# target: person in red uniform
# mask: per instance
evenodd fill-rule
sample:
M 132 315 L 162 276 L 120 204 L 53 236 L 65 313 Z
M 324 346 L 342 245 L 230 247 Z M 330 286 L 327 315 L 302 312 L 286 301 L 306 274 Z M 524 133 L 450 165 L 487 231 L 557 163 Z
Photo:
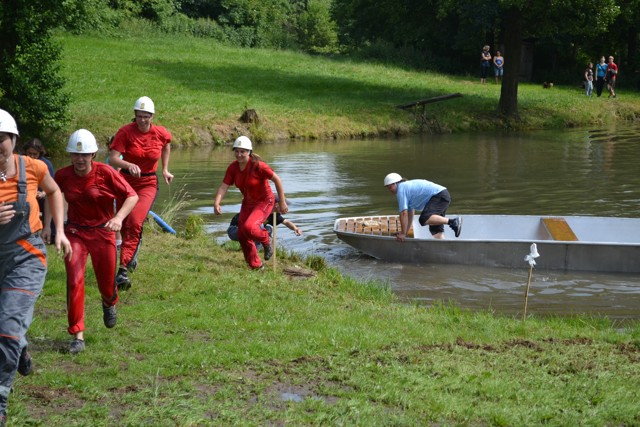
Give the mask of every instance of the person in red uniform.
M 90 255 L 102 301 L 104 325 L 108 328 L 114 327 L 117 321 L 116 306 L 118 295 L 114 279 L 117 261 L 117 254 L 115 232 L 119 231 L 126 216 L 132 211 L 138 200 L 136 193 L 122 176 L 109 165 L 93 161 L 98 148 L 95 137 L 87 130 L 81 129 L 74 132 L 69 138 L 66 151 L 70 153 L 71 165 L 60 169 L 55 175 L 55 179 L 61 190 L 68 205 L 67 220 L 65 231 L 71 243 L 74 253 L 74 258 L 65 261 L 67 277 L 68 332 L 74 336 L 69 349 L 73 355 L 85 350 L 84 329 L 85 270 L 88 256 Z M 114 214 L 113 199 L 118 201 L 119 210 Z
M 276 173 L 258 156 L 252 152 L 252 144 L 249 138 L 241 135 L 233 144 L 233 149 L 236 160 L 229 165 L 223 180 L 216 193 L 214 205 L 215 214 L 220 215 L 222 211 L 220 204 L 229 187 L 234 184 L 241 192 L 243 196 L 239 219 L 238 238 L 246 261 L 252 269 L 259 269 L 264 266 L 259 258 L 255 240 L 263 245 L 265 261 L 270 259 L 273 253 L 268 232 L 261 227 L 272 211 L 275 203 L 274 196 L 268 181 L 272 180 L 275 185 L 279 198 L 279 213 L 286 214 L 288 210 L 282 182 Z
M 40 233 L 42 226 L 37 198 L 38 187 L 43 188 L 56 228 L 55 246 L 58 251 L 63 250 L 65 258 L 72 257 L 72 249 L 63 229 L 63 200 L 60 190 L 51 176 L 45 163 L 27 156 L 13 154 L 19 134 L 15 119 L 6 111 L 0 109 L 0 425 L 5 425 L 7 417 L 7 401 L 17 372 L 24 376 L 32 373 L 32 360 L 28 350 L 26 334 L 33 318 L 35 304 L 42 290 L 47 270 L 47 250 Z
M 156 175 L 159 160 L 162 159 L 162 173 L 164 181 L 167 185 L 171 183 L 174 177 L 169 171 L 170 147 L 172 135 L 166 128 L 152 124 L 155 108 L 153 101 L 145 95 L 136 101 L 133 108 L 135 116 L 134 121 L 120 128 L 110 144 L 109 164 L 120 171 L 139 197 L 138 203 L 123 224 L 120 264 L 115 281 L 120 290 L 130 289 L 131 283 L 128 273 L 137 267 L 137 255 L 140 247 L 144 222 L 152 206 L 158 191 L 158 179 Z
M 608 64 L 606 74 L 607 87 L 609 91 L 609 97 L 616 97 L 615 89 L 617 80 L 618 72 L 618 68 L 617 64 L 615 64 L 613 56 L 609 56 L 608 60 Z

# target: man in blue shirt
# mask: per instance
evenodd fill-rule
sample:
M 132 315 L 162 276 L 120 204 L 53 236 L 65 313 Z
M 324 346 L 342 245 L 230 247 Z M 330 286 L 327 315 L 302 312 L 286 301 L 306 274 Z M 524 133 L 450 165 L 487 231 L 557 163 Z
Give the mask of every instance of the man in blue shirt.
M 444 225 L 448 225 L 454 231 L 455 237 L 459 237 L 462 229 L 462 217 L 446 218 L 446 211 L 451 201 L 450 195 L 446 188 L 438 184 L 422 179 L 409 180 L 403 179 L 398 173 L 389 173 L 384 180 L 384 185 L 397 197 L 400 215 L 401 231 L 396 236 L 398 241 L 404 241 L 412 224 L 415 210 L 421 211 L 419 222 L 422 226 L 429 225 L 429 229 L 433 237 L 440 239 L 444 238 Z

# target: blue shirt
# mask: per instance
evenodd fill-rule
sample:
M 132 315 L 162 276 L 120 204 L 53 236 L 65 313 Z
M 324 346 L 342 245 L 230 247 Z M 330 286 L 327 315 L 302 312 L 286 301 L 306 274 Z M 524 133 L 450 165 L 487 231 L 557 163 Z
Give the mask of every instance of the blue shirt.
M 440 185 L 423 179 L 416 179 L 398 183 L 396 196 L 398 201 L 399 208 L 399 212 L 406 210 L 411 210 L 422 211 L 430 199 L 435 195 L 446 189 L 446 187 Z
M 606 73 L 608 67 L 608 64 L 602 64 L 598 63 L 596 66 L 597 73 L 597 77 L 603 77 L 607 74 Z

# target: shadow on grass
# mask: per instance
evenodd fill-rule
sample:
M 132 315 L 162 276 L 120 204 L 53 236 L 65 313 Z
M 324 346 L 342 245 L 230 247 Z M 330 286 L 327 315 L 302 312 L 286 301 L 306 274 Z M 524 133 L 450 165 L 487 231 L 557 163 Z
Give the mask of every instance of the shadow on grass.
M 185 62 L 155 61 L 151 63 L 146 61 L 135 64 L 140 67 L 148 68 L 150 73 L 158 73 L 184 87 L 194 91 L 229 94 L 246 99 L 256 98 L 266 100 L 277 104 L 286 103 L 292 105 L 310 105 L 312 101 L 314 110 L 320 107 L 335 108 L 337 103 L 347 106 L 360 106 L 386 104 L 391 106 L 446 94 L 442 88 L 425 89 L 420 87 L 398 87 L 394 84 L 376 83 L 369 83 L 342 76 L 323 76 L 311 69 L 305 73 L 250 67 L 224 65 L 211 67 L 196 63 Z M 481 103 L 487 102 L 478 96 L 471 96 Z

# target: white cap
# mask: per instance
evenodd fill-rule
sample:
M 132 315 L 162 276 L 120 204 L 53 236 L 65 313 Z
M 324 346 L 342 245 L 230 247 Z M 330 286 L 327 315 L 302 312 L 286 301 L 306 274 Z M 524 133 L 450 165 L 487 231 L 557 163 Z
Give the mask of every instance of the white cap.
M 15 119 L 11 115 L 11 114 L 4 110 L 0 109 L 0 132 L 9 133 L 19 136 L 17 125 Z
M 395 173 L 389 173 L 384 179 L 384 186 L 387 186 L 401 181 L 403 179 L 402 178 L 399 174 Z
M 248 137 L 244 136 L 239 136 L 235 141 L 233 145 L 233 149 L 239 148 L 252 151 L 252 143 L 250 139 Z
M 153 114 L 155 114 L 155 109 L 153 101 L 148 97 L 144 96 L 137 99 L 133 107 L 134 111 L 142 111 L 147 112 Z
M 98 147 L 94 135 L 89 131 L 85 129 L 80 129 L 72 133 L 68 141 L 66 151 L 70 153 L 92 154 L 98 152 Z

